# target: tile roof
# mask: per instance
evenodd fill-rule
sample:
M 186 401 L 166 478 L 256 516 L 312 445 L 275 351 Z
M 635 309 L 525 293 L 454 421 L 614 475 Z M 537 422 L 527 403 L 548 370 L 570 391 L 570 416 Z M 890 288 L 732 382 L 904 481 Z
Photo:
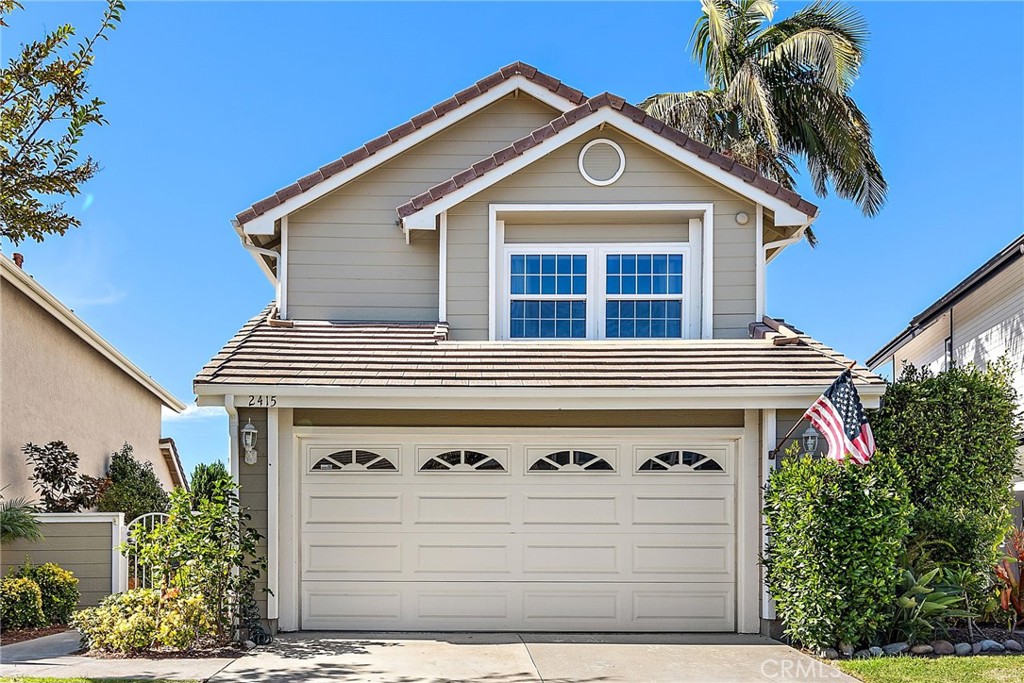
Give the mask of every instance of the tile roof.
M 546 342 L 463 342 L 448 340 L 446 325 L 434 323 L 366 323 L 284 322 L 273 319 L 270 306 L 247 323 L 195 378 L 195 385 L 239 385 L 449 387 L 663 387 L 790 386 L 825 387 L 850 360 L 830 348 L 772 319 L 751 326 L 752 339 L 733 340 Z M 884 385 L 882 379 L 858 367 L 854 372 L 860 384 Z
M 616 95 L 605 92 L 583 102 L 575 108 L 468 168 L 423 192 L 397 208 L 399 218 L 405 218 L 488 173 L 556 135 L 565 128 L 605 108 L 612 108 L 664 138 L 714 164 L 750 185 L 778 198 L 803 213 L 813 217 L 819 208 L 799 195 L 736 161 L 655 118 Z
M 287 200 L 308 190 L 338 173 L 357 164 L 435 120 L 439 119 L 478 97 L 498 85 L 516 76 L 522 76 L 577 105 L 587 99 L 583 92 L 571 87 L 523 62 L 518 61 L 504 67 L 440 103 L 413 117 L 408 121 L 393 128 L 386 133 L 277 191 L 236 215 L 238 223 L 245 224 Z

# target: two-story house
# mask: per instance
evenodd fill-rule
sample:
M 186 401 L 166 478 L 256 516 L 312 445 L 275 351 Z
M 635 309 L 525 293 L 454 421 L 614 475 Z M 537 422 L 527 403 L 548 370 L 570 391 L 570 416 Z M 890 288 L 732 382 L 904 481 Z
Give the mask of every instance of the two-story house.
M 194 380 L 200 405 L 223 405 L 231 417 L 231 464 L 256 523 L 266 529 L 271 594 L 260 607 L 279 629 L 666 631 L 758 631 L 767 612 L 758 563 L 762 543 L 761 490 L 777 440 L 850 361 L 837 352 L 765 315 L 765 265 L 802 235 L 818 213 L 814 205 L 607 93 L 591 98 L 526 64 L 514 63 L 239 213 L 233 227 L 276 288 L 276 300 L 248 322 Z M 867 406 L 876 405 L 885 384 L 861 367 L 854 372 Z

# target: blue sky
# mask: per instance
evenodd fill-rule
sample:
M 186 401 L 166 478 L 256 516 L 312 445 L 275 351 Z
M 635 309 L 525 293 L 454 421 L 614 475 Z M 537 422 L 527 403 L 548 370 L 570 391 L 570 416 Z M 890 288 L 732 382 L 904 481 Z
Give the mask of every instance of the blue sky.
M 229 226 L 228 219 L 249 204 L 430 106 L 507 63 L 521 59 L 591 94 L 608 89 L 635 102 L 656 91 L 698 89 L 703 82 L 686 49 L 697 3 L 433 4 L 130 2 L 121 28 L 101 47 L 90 79 L 93 93 L 106 101 L 109 126 L 89 131 L 86 147 L 104 169 L 69 206 L 83 219 L 83 228 L 40 244 L 22 243 L 27 270 L 154 378 L 188 403 L 193 375 L 274 293 Z M 857 2 L 872 31 L 868 58 L 853 94 L 874 126 L 877 151 L 892 191 L 882 215 L 866 220 L 852 204 L 831 198 L 820 202 L 819 247 L 793 246 L 769 267 L 769 311 L 862 361 L 899 330 L 913 316 L 1024 230 L 1024 4 L 965 2 Z M 92 28 L 102 8 L 97 2 L 32 2 L 9 19 L 0 47 L 4 62 L 22 42 L 62 22 Z M 176 438 L 186 467 L 226 457 L 226 421 L 222 413 L 197 411 L 164 423 L 165 434 Z M 781 17 L 804 3 L 782 3 Z

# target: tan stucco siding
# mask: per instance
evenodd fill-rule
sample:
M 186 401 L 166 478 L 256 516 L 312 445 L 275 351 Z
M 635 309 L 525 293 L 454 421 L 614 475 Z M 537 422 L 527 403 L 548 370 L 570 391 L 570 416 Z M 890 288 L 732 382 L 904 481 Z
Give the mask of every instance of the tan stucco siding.
M 454 338 L 462 340 L 486 340 L 488 333 L 488 208 L 491 203 L 619 203 L 714 202 L 714 337 L 719 338 L 741 338 L 747 336 L 747 326 L 755 315 L 755 261 L 754 204 L 656 152 L 618 131 L 607 129 L 585 134 L 448 211 L 447 235 L 448 239 L 448 318 Z M 614 184 L 603 187 L 591 186 L 578 171 L 578 155 L 583 145 L 594 138 L 611 138 L 623 148 L 626 159 L 626 171 Z M 748 213 L 752 220 L 745 226 L 737 225 L 735 215 L 741 211 Z M 629 240 L 629 232 L 623 230 L 623 240 Z
M 295 409 L 294 424 L 298 426 L 459 427 L 588 427 L 601 428 L 620 427 L 624 428 L 743 427 L 744 414 L 742 410 L 621 410 L 617 411 L 587 410 L 542 411 L 538 410 L 488 410 L 472 411 L 438 410 L 383 411 L 364 409 Z
M 112 581 L 112 531 L 110 523 L 98 522 L 69 523 L 44 523 L 39 526 L 45 540 L 38 542 L 18 541 L 3 545 L 0 551 L 0 570 L 5 576 L 10 568 L 23 564 L 27 558 L 35 565 L 53 562 L 70 571 L 79 579 L 80 600 L 79 607 L 95 606 L 104 597 L 111 593 Z
M 161 404 L 157 397 L 134 380 L 5 280 L 0 280 L 0 450 L 0 485 L 6 498 L 24 497 L 34 499 L 35 494 L 28 479 L 31 472 L 20 449 L 27 442 L 41 444 L 60 439 L 80 456 L 80 472 L 97 477 L 104 475 L 110 454 L 127 442 L 134 447 L 136 457 L 153 463 L 156 472 L 165 487 L 171 487 L 170 472 L 159 450 Z
M 396 226 L 397 206 L 551 120 L 557 112 L 535 99 L 523 94 L 517 99 L 509 95 L 288 217 L 287 291 L 288 317 L 295 319 L 436 321 L 438 302 L 438 239 L 436 233 L 418 234 L 407 246 L 403 232 Z
M 259 545 L 259 552 L 265 555 L 267 551 L 268 517 L 268 505 L 267 446 L 268 424 L 266 409 L 239 409 L 239 425 L 245 425 L 250 419 L 258 431 L 257 450 L 258 458 L 255 465 L 245 464 L 243 449 L 239 439 L 237 458 L 239 463 L 239 497 L 241 505 L 248 510 L 251 517 L 250 526 L 259 530 L 263 537 Z M 262 616 L 267 617 L 267 595 L 263 589 L 267 586 L 267 578 L 264 573 L 256 584 L 256 600 Z

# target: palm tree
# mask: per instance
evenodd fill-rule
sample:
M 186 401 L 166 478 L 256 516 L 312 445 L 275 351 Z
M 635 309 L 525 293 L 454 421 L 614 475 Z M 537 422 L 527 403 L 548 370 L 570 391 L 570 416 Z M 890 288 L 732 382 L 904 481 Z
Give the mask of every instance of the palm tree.
M 35 515 L 38 510 L 35 506 L 20 498 L 5 500 L 0 495 L 0 545 L 21 539 L 28 540 L 42 540 L 42 535 L 38 526 L 38 520 Z
M 804 160 L 817 195 L 826 196 L 830 184 L 839 196 L 855 201 L 867 217 L 877 214 L 886 200 L 887 185 L 873 150 L 869 124 L 849 93 L 863 60 L 868 31 L 865 22 L 856 11 L 835 0 L 819 0 L 778 23 L 771 23 L 776 7 L 774 0 L 702 0 L 702 11 L 691 36 L 694 58 L 706 72 L 709 90 L 653 95 L 639 105 L 647 112 L 792 190 L 797 160 Z

